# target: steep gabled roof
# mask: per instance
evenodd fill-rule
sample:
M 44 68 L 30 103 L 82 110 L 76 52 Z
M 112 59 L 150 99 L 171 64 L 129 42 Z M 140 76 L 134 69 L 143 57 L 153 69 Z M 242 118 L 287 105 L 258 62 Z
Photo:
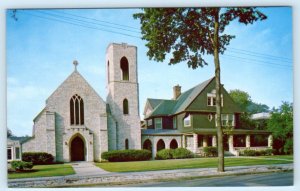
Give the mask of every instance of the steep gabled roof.
M 158 99 L 148 98 L 147 101 L 148 101 L 150 105 L 153 109 L 157 107 L 161 102 L 165 101 L 165 99 Z
M 185 110 L 192 102 L 205 88 L 214 78 L 214 77 L 210 79 L 205 81 L 198 85 L 184 92 L 175 100 L 171 100 L 153 99 L 148 99 L 148 100 L 150 104 L 150 100 L 152 100 L 154 105 L 158 103 L 160 103 L 154 108 L 153 106 L 153 111 L 145 118 L 147 118 L 155 116 L 164 116 L 173 115 L 177 113 L 179 113 Z
M 178 101 L 177 102 L 172 112 L 172 114 L 175 114 L 184 111 L 191 103 L 204 89 L 214 78 L 214 77 L 210 79 L 205 81 L 190 89 L 180 95 L 176 101 Z

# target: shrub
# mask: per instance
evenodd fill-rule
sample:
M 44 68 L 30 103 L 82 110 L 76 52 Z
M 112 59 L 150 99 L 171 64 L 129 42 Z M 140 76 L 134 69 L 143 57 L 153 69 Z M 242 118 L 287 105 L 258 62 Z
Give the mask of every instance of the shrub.
M 173 149 L 163 149 L 159 151 L 158 151 L 156 155 L 156 158 L 155 159 L 161 160 L 172 159 L 173 157 Z
M 248 149 L 247 149 L 243 151 L 242 154 L 244 156 L 258 156 L 257 153 L 257 151 Z
M 195 157 L 194 156 L 194 154 L 189 150 L 185 148 L 177 148 L 173 150 L 172 153 L 173 158 L 176 159 L 191 158 Z
M 274 151 L 275 153 L 274 149 L 267 149 L 265 150 L 266 154 L 264 155 L 269 156 L 273 155 Z
M 12 161 L 11 164 L 11 168 L 17 171 L 29 170 L 32 169 L 33 165 L 32 162 L 18 161 Z
M 53 163 L 54 158 L 51 154 L 44 152 L 26 152 L 22 154 L 22 160 L 27 162 L 31 162 L 35 165 L 40 164 L 49 164 Z
M 260 150 L 259 151 L 247 149 L 243 151 L 242 154 L 244 156 L 268 156 L 273 155 L 274 149 L 270 149 Z
M 104 152 L 101 155 L 102 159 L 108 160 L 110 162 L 115 162 L 134 161 L 142 161 L 151 159 L 151 152 L 148 150 L 142 149 L 144 150 L 119 150 Z
M 205 156 L 208 157 L 216 157 L 218 152 L 217 151 L 217 147 L 204 147 L 203 150 Z

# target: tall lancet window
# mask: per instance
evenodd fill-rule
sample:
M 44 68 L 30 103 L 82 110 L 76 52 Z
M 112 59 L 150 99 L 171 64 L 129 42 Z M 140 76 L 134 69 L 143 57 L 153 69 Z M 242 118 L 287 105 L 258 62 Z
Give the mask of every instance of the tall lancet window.
M 128 61 L 126 57 L 122 57 L 120 63 L 120 67 L 122 71 L 122 80 L 128 81 L 129 79 L 129 68 Z
M 83 125 L 84 123 L 84 105 L 83 100 L 79 95 L 75 94 L 70 100 L 70 119 L 71 125 Z
M 129 114 L 128 101 L 129 100 L 125 99 L 123 101 L 123 114 Z

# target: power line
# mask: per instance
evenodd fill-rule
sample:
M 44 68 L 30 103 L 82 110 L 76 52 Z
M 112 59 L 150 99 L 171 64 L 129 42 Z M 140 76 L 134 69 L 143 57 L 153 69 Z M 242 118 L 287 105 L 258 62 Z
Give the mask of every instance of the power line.
M 270 67 L 271 65 L 274 69 L 274 67 L 277 67 L 281 69 L 292 69 L 292 66 L 285 66 L 287 65 L 283 66 L 283 65 L 270 64 L 266 63 L 268 64 L 261 62 L 251 62 L 244 59 L 240 59 L 238 58 L 225 55 L 221 55 L 221 57 L 223 57 L 225 59 L 232 61 L 232 59 L 238 61 L 240 63 L 254 64 L 257 65 Z
M 269 57 L 267 58 L 278 60 L 278 59 L 281 60 L 285 60 L 285 62 L 292 62 L 292 59 L 289 58 L 276 56 L 268 54 L 255 52 L 253 51 L 246 50 L 234 48 L 229 47 L 231 48 L 228 48 L 229 50 L 232 49 L 231 51 L 236 52 L 247 55 L 263 57 Z
M 23 14 L 25 14 L 29 15 L 43 19 L 55 21 L 63 23 L 65 23 L 73 25 L 82 27 L 91 29 L 103 31 L 113 33 L 122 35 L 131 37 L 141 39 L 140 37 L 124 33 L 114 31 L 101 28 L 90 26 L 80 24 L 76 23 L 63 20 L 61 20 L 53 18 L 46 17 L 39 15 L 34 14 L 26 12 L 23 12 Z
M 107 25 L 94 22 L 87 21 L 83 20 L 70 17 L 62 16 L 58 14 L 45 12 L 46 11 L 36 11 L 38 12 L 45 15 L 49 15 L 53 17 L 62 19 L 66 20 L 70 20 L 82 23 L 86 23 L 93 24 L 101 26 L 114 28 L 116 29 L 123 30 L 129 32 L 137 33 L 140 34 L 140 33 L 141 32 L 137 31 L 126 29 L 119 27 L 111 26 Z
M 115 31 L 101 28 L 93 26 L 87 25 L 87 23 L 92 24 L 100 25 L 101 26 L 106 26 L 98 23 L 83 21 L 85 20 L 76 19 L 69 17 L 61 16 L 56 14 L 50 13 L 46 13 L 41 11 L 37 11 L 40 13 L 52 16 L 53 17 L 47 17 L 30 13 L 26 12 L 22 12 L 22 13 L 36 17 L 43 19 L 50 20 L 63 23 L 69 24 L 86 28 L 97 30 L 118 34 L 135 38 L 141 39 L 140 37 L 125 33 Z M 282 67 L 287 67 L 292 68 L 292 66 L 290 65 L 281 64 L 272 62 L 265 62 L 264 60 L 260 60 L 251 58 L 247 58 L 234 55 L 230 54 L 226 54 L 222 56 L 229 57 L 230 57 L 238 59 L 243 60 L 243 62 L 251 63 L 256 62 L 256 64 L 261 63 L 258 65 L 270 65 Z M 267 59 L 271 59 L 275 60 L 280 59 L 286 59 L 285 63 L 286 62 L 290 62 L 286 60 L 290 60 L 287 58 L 279 57 L 271 55 L 264 54 L 251 51 L 249 51 L 233 48 L 227 48 L 230 49 L 234 49 L 229 51 L 229 52 L 251 56 L 260 57 L 270 57 Z M 108 27 L 120 29 L 121 28 L 109 26 L 105 25 Z M 128 32 L 130 32 L 130 30 L 122 29 Z M 60 17 L 64 17 L 63 21 Z M 252 61 L 254 62 L 247 62 L 248 60 Z M 285 61 L 281 60 L 281 63 Z M 267 58 L 262 58 L 265 59 Z
M 140 29 L 138 28 L 126 25 L 119 24 L 111 22 L 101 20 L 93 18 L 92 18 L 81 16 L 74 14 L 64 12 L 63 14 L 74 16 L 80 18 L 91 20 L 98 21 L 96 22 L 101 22 L 113 25 L 125 27 L 135 29 L 139 31 Z M 60 12 L 58 11 L 53 11 L 56 12 Z
M 256 62 L 263 63 L 271 65 L 276 65 L 286 67 L 293 67 L 290 65 L 281 64 L 279 63 L 267 62 L 263 60 L 259 60 L 250 58 L 241 57 L 229 54 L 225 54 L 224 56 L 227 56 L 236 58 L 240 59 L 253 61 Z

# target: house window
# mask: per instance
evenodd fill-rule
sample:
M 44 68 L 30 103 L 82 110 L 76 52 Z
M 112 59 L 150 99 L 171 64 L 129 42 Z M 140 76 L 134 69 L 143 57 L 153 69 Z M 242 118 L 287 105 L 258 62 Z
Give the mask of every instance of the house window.
M 16 159 L 20 159 L 20 148 L 18 147 L 15 148 Z
M 173 129 L 177 129 L 177 119 L 175 115 L 173 118 Z
M 128 81 L 129 79 L 129 70 L 128 61 L 126 57 L 122 57 L 121 61 L 120 62 L 120 66 L 122 73 L 122 80 Z
M 124 99 L 123 102 L 123 114 L 129 114 L 128 100 L 126 99 Z
M 70 117 L 71 125 L 83 125 L 84 123 L 84 104 L 82 99 L 79 95 L 75 94 L 70 100 Z
M 151 126 L 152 124 L 152 119 L 148 120 L 147 121 L 147 126 Z
M 221 114 L 221 125 L 224 126 L 233 126 L 235 125 L 234 120 L 234 115 L 232 114 Z
M 184 127 L 192 126 L 191 125 L 191 115 L 189 115 L 185 117 L 184 120 Z
M 125 150 L 128 150 L 129 148 L 129 142 L 127 138 L 125 141 Z
M 162 129 L 162 118 L 155 118 L 155 129 Z
M 12 148 L 10 147 L 11 148 L 7 148 L 7 158 L 8 160 L 12 160 Z
M 216 106 L 216 94 L 214 93 L 208 93 L 207 96 L 207 106 Z M 223 106 L 223 94 L 221 94 L 221 106 Z

